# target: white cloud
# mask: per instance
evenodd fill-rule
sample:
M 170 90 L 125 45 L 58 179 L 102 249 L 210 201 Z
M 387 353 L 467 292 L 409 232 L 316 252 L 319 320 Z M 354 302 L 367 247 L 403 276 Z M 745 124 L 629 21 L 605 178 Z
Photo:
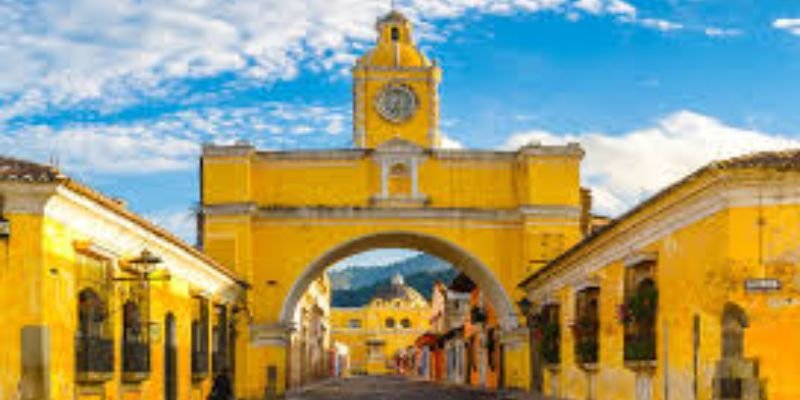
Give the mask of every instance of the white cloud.
M 15 134 L 0 137 L 0 143 L 4 144 L 4 153 L 14 156 L 44 161 L 57 161 L 59 165 L 76 172 L 105 174 L 124 173 L 150 173 L 181 170 L 187 170 L 196 166 L 194 161 L 199 153 L 199 145 L 189 138 L 172 136 L 164 136 L 146 126 L 140 125 L 114 126 L 94 126 L 67 127 L 60 130 L 45 126 L 34 126 L 23 129 Z
M 592 14 L 598 14 L 603 11 L 603 4 L 602 0 L 580 0 L 575 3 L 575 7 L 584 11 L 588 12 Z
M 449 136 L 442 134 L 441 137 L 441 142 L 440 147 L 443 149 L 454 149 L 456 150 L 465 148 L 464 146 L 460 141 L 456 140 Z
M 584 183 L 593 189 L 598 211 L 614 215 L 619 214 L 643 199 L 713 160 L 758 151 L 800 146 L 800 141 L 783 136 L 730 126 L 714 118 L 689 111 L 680 111 L 664 117 L 654 126 L 616 135 L 607 133 L 591 132 L 576 134 L 556 134 L 544 131 L 530 131 L 511 135 L 503 147 L 507 149 L 517 148 L 531 141 L 552 144 L 574 141 L 580 142 L 586 151 L 586 157 L 583 164 Z
M 387 11 L 388 3 L 369 0 L 142 0 L 135 1 L 77 0 L 27 2 L 0 0 L 0 77 L 0 121 L 45 110 L 52 106 L 69 107 L 97 99 L 107 108 L 139 101 L 144 97 L 171 94 L 168 82 L 185 78 L 211 76 L 228 71 L 264 81 L 293 78 L 304 68 L 334 70 L 350 65 L 374 35 L 374 23 L 377 17 Z M 404 9 L 418 23 L 424 37 L 439 37 L 431 21 L 456 18 L 471 10 L 484 13 L 536 12 L 549 11 L 570 15 L 577 11 L 632 17 L 637 13 L 635 7 L 622 0 L 408 0 Z
M 706 27 L 704 31 L 705 35 L 711 37 L 727 37 L 738 36 L 742 34 L 742 30 L 730 28 Z
M 261 147 L 269 147 L 270 140 L 286 136 L 301 136 L 308 145 L 323 145 L 344 132 L 344 121 L 348 120 L 349 114 L 341 109 L 318 106 L 281 103 L 266 103 L 255 107 L 229 108 L 211 108 L 183 111 L 165 115 L 155 120 L 144 120 L 128 123 L 87 123 L 53 127 L 45 125 L 35 125 L 22 127 L 10 133 L 0 133 L 0 146 L 5 154 L 46 162 L 55 159 L 67 173 L 76 172 L 94 174 L 143 174 L 174 171 L 186 171 L 195 168 L 202 142 L 232 143 L 241 140 L 247 140 Z M 339 141 L 345 143 L 349 138 L 343 138 Z M 296 144 L 290 140 L 286 144 Z
M 680 30 L 684 28 L 682 24 L 675 22 L 669 21 L 664 19 L 652 18 L 644 18 L 637 20 L 640 24 L 646 27 L 658 30 L 665 32 L 676 30 Z
M 794 35 L 800 35 L 800 18 L 779 18 L 774 21 L 772 25 L 775 29 L 783 30 L 788 32 Z
M 144 215 L 148 220 L 172 233 L 182 239 L 186 242 L 192 244 L 196 243 L 196 231 L 197 233 L 196 217 L 193 211 L 189 209 L 184 210 L 164 211 L 152 214 Z

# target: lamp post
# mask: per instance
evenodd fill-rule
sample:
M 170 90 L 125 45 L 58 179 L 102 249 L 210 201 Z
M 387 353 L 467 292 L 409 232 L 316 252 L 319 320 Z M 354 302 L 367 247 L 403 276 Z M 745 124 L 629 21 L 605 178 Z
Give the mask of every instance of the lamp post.
M 537 325 L 537 316 L 532 313 L 533 309 L 533 303 L 527 297 L 523 297 L 516 304 L 520 311 L 525 317 L 528 328 L 530 377 L 531 391 L 533 399 L 537 400 L 541 398 L 542 392 L 542 373 L 541 368 L 542 364 L 539 350 L 541 343 L 534 333 Z

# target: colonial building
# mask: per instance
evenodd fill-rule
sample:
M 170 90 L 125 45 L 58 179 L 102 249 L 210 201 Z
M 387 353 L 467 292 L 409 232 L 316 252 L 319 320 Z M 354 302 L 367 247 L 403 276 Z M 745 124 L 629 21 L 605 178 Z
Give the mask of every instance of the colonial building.
M 333 373 L 330 363 L 335 361 L 330 354 L 333 349 L 331 343 L 330 315 L 331 287 L 327 274 L 323 274 L 308 288 L 295 312 L 294 325 L 290 339 L 290 387 L 296 387 L 332 375 Z
M 416 371 L 417 375 L 433 381 L 460 383 L 478 387 L 495 389 L 502 386 L 502 356 L 501 331 L 495 309 L 485 299 L 482 290 L 464 274 L 459 274 L 447 289 L 441 284 L 437 284 L 434 289 L 434 305 L 432 317 L 433 329 L 417 339 L 415 352 L 418 367 Z
M 378 292 L 366 306 L 354 308 L 335 308 L 331 309 L 332 333 L 332 340 L 345 345 L 349 348 L 350 374 L 368 374 L 372 375 L 398 372 L 398 357 L 401 351 L 414 344 L 415 339 L 429 329 L 430 306 L 426 299 L 414 289 L 404 283 L 402 276 L 398 275 L 392 279 L 391 285 Z
M 620 399 L 787 400 L 800 398 L 800 340 L 800 271 L 800 151 L 759 153 L 712 163 L 675 183 L 595 233 L 522 282 L 531 303 L 520 303 L 528 310 L 533 339 L 532 378 L 534 391 L 560 399 Z
M 105 196 L 63 175 L 53 168 L 24 161 L 0 157 L 0 287 L 0 306 L 4 323 L 0 333 L 0 399 L 176 399 L 204 398 L 209 392 L 212 374 L 235 373 L 229 349 L 235 319 L 244 317 L 241 308 L 236 306 L 244 285 L 234 273 L 175 237 L 131 212 L 120 202 Z

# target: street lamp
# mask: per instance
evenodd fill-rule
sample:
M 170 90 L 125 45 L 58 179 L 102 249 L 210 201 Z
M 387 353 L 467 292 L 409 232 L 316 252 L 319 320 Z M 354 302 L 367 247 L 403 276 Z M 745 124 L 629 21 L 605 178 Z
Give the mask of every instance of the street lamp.
M 526 320 L 530 320 L 530 312 L 533 304 L 532 303 L 527 297 L 524 297 L 518 301 L 516 303 L 521 312 L 526 318 Z
M 142 276 L 130 278 L 124 277 L 114 278 L 114 281 L 147 281 L 160 280 L 164 281 L 169 280 L 169 276 L 165 276 L 157 279 L 152 279 L 149 275 L 153 273 L 163 261 L 162 259 L 151 252 L 147 248 L 141 251 L 140 255 L 127 261 L 128 265 L 132 266 L 135 271 L 142 274 Z

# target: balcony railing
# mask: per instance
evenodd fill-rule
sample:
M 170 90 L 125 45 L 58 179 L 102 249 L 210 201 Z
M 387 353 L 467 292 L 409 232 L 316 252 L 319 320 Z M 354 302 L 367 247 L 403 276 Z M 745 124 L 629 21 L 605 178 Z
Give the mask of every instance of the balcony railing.
M 594 339 L 583 339 L 577 342 L 576 343 L 576 358 L 579 363 L 584 364 L 593 364 L 598 362 L 598 353 L 599 345 L 597 340 L 593 338 Z
M 209 374 L 209 356 L 207 351 L 192 351 L 191 358 L 192 378 L 196 380 L 205 379 Z
M 221 373 L 229 368 L 228 362 L 227 353 L 223 351 L 217 351 L 212 353 L 212 369 L 215 375 Z
M 143 342 L 129 342 L 123 344 L 122 353 L 123 357 L 122 360 L 123 380 L 127 382 L 138 382 L 148 379 L 151 370 L 150 361 L 150 348 L 149 343 Z
M 76 366 L 76 379 L 80 382 L 88 383 L 105 381 L 113 378 L 114 368 L 114 345 L 111 339 L 91 337 L 76 338 L 75 348 Z

